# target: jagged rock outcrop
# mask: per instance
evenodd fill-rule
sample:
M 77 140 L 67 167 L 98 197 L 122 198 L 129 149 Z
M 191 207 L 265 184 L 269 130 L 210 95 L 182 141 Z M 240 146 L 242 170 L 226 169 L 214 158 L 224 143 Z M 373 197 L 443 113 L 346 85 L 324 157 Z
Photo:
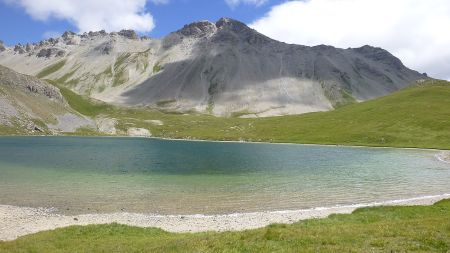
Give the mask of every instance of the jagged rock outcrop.
M 0 52 L 2 52 L 6 50 L 6 46 L 5 48 L 4 43 L 1 39 L 0 41 Z
M 139 39 L 138 35 L 137 34 L 134 30 L 121 30 L 118 34 L 126 38 L 136 40 L 134 39 Z
M 39 51 L 36 56 L 39 57 L 44 57 L 49 58 L 53 56 L 57 56 L 60 57 L 64 56 L 65 53 L 64 50 L 61 50 L 57 48 L 44 48 Z
M 33 48 L 31 44 L 27 43 L 25 49 L 26 52 L 30 52 Z
M 71 31 L 66 31 L 61 37 L 66 44 L 69 45 L 78 45 L 80 42 L 80 37 L 75 33 Z
M 17 45 L 15 45 L 14 50 L 14 52 L 16 52 L 20 54 L 26 53 L 25 52 L 25 51 L 22 45 L 20 43 Z

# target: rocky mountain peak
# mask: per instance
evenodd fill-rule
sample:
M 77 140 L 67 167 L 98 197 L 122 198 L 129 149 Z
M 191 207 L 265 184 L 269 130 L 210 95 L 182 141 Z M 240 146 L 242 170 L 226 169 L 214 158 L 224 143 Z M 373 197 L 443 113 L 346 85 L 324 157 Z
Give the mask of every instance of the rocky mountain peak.
M 247 25 L 239 21 L 229 18 L 220 18 L 216 23 L 216 27 L 219 29 L 230 29 L 236 32 L 238 32 L 244 30 L 252 30 Z
M 217 42 L 232 42 L 243 41 L 249 44 L 256 45 L 260 45 L 269 43 L 273 40 L 264 35 L 249 27 L 245 24 L 239 21 L 233 19 L 227 18 L 221 18 L 216 22 L 216 26 L 218 30 L 215 40 Z
M 200 21 L 196 22 L 186 25 L 181 29 L 177 32 L 180 34 L 190 37 L 201 37 L 215 32 L 216 30 L 216 25 L 208 21 L 204 20 L 205 21 Z
M 371 60 L 384 63 L 392 66 L 396 68 L 396 69 L 400 69 L 405 68 L 403 64 L 400 60 L 390 53 L 382 48 L 366 45 L 359 48 L 357 48 L 351 49 L 367 58 L 371 59 Z
M 77 34 L 71 31 L 65 31 L 61 37 L 64 39 L 68 39 L 76 35 Z

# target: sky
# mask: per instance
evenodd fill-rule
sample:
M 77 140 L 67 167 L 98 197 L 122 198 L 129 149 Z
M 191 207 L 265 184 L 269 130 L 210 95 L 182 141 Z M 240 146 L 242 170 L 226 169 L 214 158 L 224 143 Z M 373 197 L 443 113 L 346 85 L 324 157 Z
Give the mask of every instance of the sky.
M 199 20 L 215 21 L 222 17 L 229 17 L 242 21 L 263 34 L 284 42 L 313 46 L 323 44 L 344 48 L 368 45 L 377 46 L 386 49 L 402 60 L 409 67 L 437 78 L 450 80 L 450 0 L 261 0 L 0 0 L 0 39 L 8 45 L 19 43 L 36 42 L 46 38 L 58 36 L 67 30 L 77 32 L 94 31 L 104 29 L 109 32 L 124 29 L 133 29 L 143 35 L 154 37 L 161 37 L 180 28 L 184 25 Z

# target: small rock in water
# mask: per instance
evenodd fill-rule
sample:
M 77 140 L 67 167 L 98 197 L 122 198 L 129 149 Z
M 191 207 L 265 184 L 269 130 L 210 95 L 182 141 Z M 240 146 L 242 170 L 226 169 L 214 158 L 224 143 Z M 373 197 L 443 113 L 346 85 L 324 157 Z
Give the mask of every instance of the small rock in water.
M 74 220 L 77 221 L 78 221 L 78 218 L 75 217 Z

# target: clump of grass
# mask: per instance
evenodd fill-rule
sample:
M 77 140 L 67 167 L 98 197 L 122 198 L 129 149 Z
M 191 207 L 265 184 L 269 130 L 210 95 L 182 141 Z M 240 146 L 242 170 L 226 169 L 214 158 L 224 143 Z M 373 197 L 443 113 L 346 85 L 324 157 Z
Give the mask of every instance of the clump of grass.
M 129 53 L 122 53 L 116 60 L 116 61 L 113 66 L 114 71 L 113 78 L 113 87 L 119 86 L 127 81 L 128 81 L 128 77 L 126 74 L 125 68 L 126 66 L 124 65 L 125 61 L 132 55 Z M 112 70 L 111 73 L 112 75 Z
M 57 79 L 57 82 L 60 83 L 64 84 L 65 83 L 76 73 L 81 66 L 81 65 L 77 67 L 76 67 L 71 71 L 62 76 L 61 78 Z
M 113 80 L 113 87 L 119 86 L 119 85 L 123 84 L 128 81 L 128 77 L 124 69 L 120 69 L 116 72 L 115 72 Z
M 116 60 L 113 67 L 116 72 L 125 62 L 125 60 L 126 60 L 132 55 L 129 53 L 122 53 Z
M 170 100 L 161 100 L 156 103 L 156 104 L 158 107 L 162 107 L 167 106 L 177 101 L 172 99 Z
M 45 77 L 59 70 L 65 65 L 66 61 L 66 59 L 60 61 L 45 68 L 36 75 L 36 77 L 41 78 Z
M 159 62 L 157 63 L 153 66 L 153 74 L 159 73 L 159 72 L 163 70 L 163 66 L 161 66 Z

